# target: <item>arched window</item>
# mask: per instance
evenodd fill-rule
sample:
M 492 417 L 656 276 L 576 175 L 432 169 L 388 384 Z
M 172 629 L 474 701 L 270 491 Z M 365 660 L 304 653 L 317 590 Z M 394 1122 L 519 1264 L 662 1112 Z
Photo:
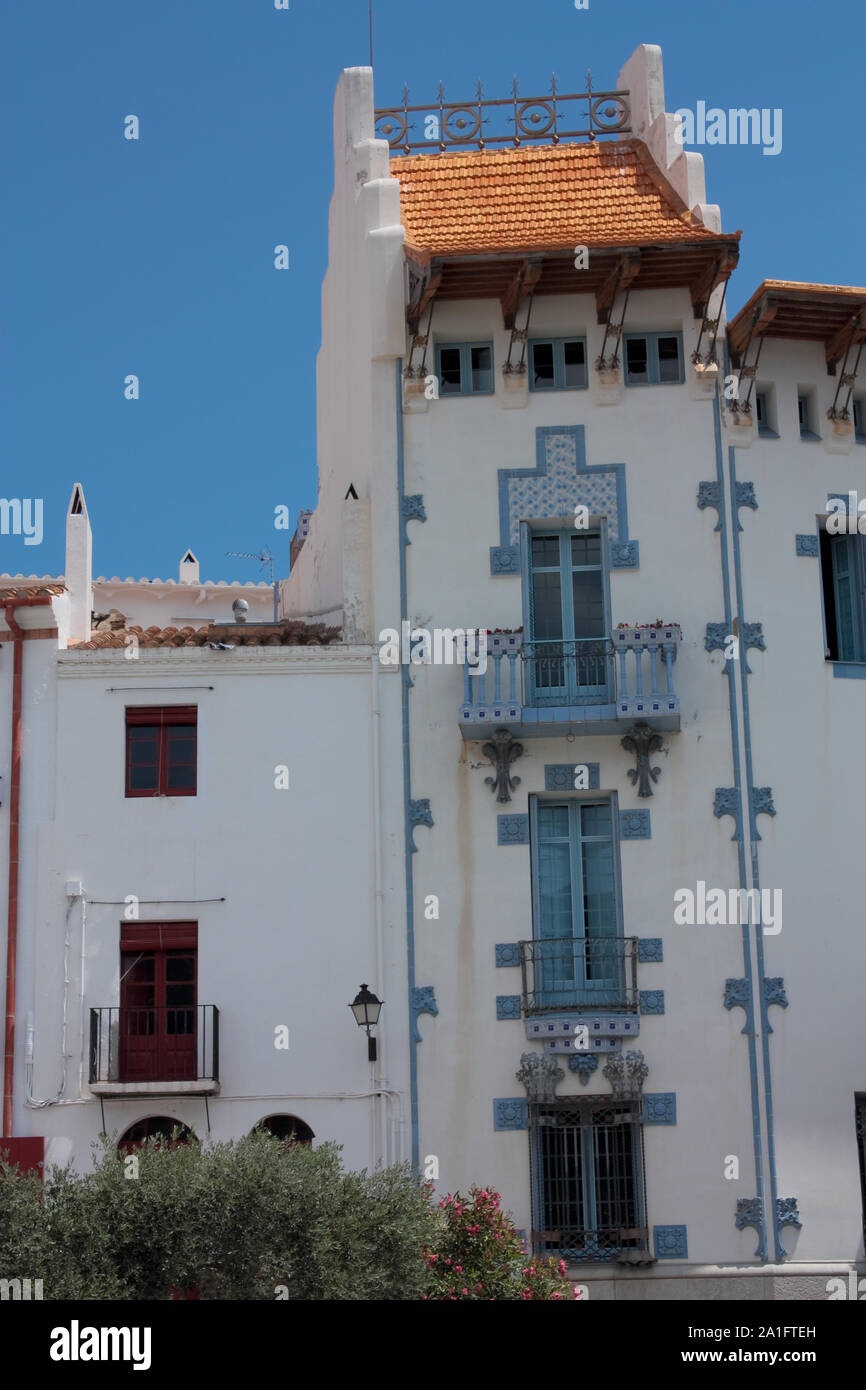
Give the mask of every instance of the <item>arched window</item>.
M 311 1144 L 315 1136 L 313 1130 L 303 1121 L 294 1115 L 278 1114 L 267 1117 L 259 1122 L 256 1128 L 265 1131 L 274 1137 L 281 1140 L 285 1143 Z
M 127 1129 L 118 1142 L 118 1152 L 123 1154 L 132 1152 L 147 1140 L 157 1140 L 166 1145 L 171 1146 L 192 1141 L 197 1143 L 197 1138 L 191 1129 L 174 1118 L 165 1116 L 151 1116 L 137 1122 Z

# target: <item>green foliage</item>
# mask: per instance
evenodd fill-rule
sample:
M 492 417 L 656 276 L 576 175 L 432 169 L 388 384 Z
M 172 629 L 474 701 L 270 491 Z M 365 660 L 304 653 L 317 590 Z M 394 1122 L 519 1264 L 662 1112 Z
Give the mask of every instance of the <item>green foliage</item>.
M 439 1202 L 440 1220 L 436 1239 L 425 1253 L 431 1276 L 431 1284 L 423 1298 L 435 1301 L 529 1301 L 566 1300 L 576 1296 L 566 1274 L 566 1264 L 551 1258 L 539 1259 L 527 1254 L 510 1218 L 501 1211 L 499 1193 L 474 1185 L 466 1198 L 459 1193 L 450 1194 Z
M 169 1145 L 151 1140 L 136 1151 L 137 1168 L 107 1143 L 88 1174 L 52 1169 L 44 1182 L 0 1164 L 0 1277 L 42 1278 L 45 1299 L 162 1300 L 174 1291 L 198 1289 L 201 1299 L 274 1300 L 281 1285 L 291 1300 L 387 1300 L 419 1298 L 429 1280 L 422 1250 L 429 1244 L 435 1220 L 427 1198 L 405 1165 L 371 1174 L 342 1171 L 338 1146 L 286 1145 L 259 1131 L 233 1143 Z

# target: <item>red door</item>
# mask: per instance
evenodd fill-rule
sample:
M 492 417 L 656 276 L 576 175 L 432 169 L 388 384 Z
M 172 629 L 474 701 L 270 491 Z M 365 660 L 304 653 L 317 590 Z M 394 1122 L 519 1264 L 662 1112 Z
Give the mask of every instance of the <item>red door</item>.
M 196 1078 L 196 997 L 197 951 L 186 923 L 180 931 L 172 931 L 171 925 L 146 926 L 138 923 L 134 928 L 124 929 L 121 944 L 121 972 L 119 1061 L 121 1082 L 162 1082 L 191 1080 Z

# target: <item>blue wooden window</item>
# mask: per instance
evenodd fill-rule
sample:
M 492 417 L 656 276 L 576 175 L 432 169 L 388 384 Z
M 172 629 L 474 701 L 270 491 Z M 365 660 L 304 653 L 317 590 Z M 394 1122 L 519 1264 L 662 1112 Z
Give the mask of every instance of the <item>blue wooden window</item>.
M 819 533 L 822 585 L 824 606 L 826 653 L 828 659 L 837 662 L 866 663 L 866 536 L 844 534 L 830 536 L 823 527 Z
M 759 391 L 755 393 L 757 427 L 759 436 L 776 439 L 780 437 L 772 426 L 770 415 L 768 393 Z
M 603 1262 L 625 1249 L 646 1249 L 646 1225 L 640 1102 L 627 1099 L 571 1097 L 530 1107 L 534 1247 L 537 1253 L 566 1256 L 576 1261 Z
M 798 393 L 798 414 L 800 434 L 802 439 L 810 441 L 818 440 L 819 436 L 813 426 L 813 411 L 811 401 L 808 393 Z
M 563 706 L 609 702 L 613 699 L 612 664 L 608 636 L 607 571 L 602 533 L 572 530 L 552 533 L 525 532 L 527 600 L 527 641 L 524 647 L 527 703 L 537 706 Z
M 530 389 L 534 391 L 574 389 L 586 388 L 588 384 L 585 338 L 561 339 L 532 340 L 529 345 L 530 363 Z
M 612 1007 L 622 1004 L 624 996 L 624 945 L 622 937 L 617 846 L 615 838 L 613 808 L 611 798 L 551 800 L 530 799 L 534 923 L 532 956 L 535 1005 L 544 1008 L 565 1008 L 580 1005 Z
M 678 332 L 667 333 L 624 334 L 625 378 L 627 385 L 679 384 L 684 381 L 682 334 Z
M 494 391 L 493 364 L 493 346 L 491 342 L 481 343 L 445 344 L 436 345 L 436 357 L 440 396 L 463 394 L 488 394 Z

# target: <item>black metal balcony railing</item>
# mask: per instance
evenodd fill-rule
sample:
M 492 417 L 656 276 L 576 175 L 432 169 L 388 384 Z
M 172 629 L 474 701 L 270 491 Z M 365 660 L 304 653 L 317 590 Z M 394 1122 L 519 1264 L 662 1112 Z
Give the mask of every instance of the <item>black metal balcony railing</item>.
M 524 642 L 522 654 L 524 665 L 524 686 L 527 703 L 537 707 L 563 705 L 605 703 L 613 701 L 615 688 L 614 655 L 610 642 L 605 638 Z
M 117 1083 L 131 1085 L 138 1083 L 219 1082 L 219 1009 L 213 1005 L 192 1006 L 131 1008 L 111 1007 L 92 1008 L 90 1012 L 90 1083 Z
M 524 941 L 520 943 L 522 978 L 523 1011 L 526 1016 L 549 1011 L 597 1007 L 637 1013 L 638 1007 L 637 970 L 637 937 L 580 938 Z

